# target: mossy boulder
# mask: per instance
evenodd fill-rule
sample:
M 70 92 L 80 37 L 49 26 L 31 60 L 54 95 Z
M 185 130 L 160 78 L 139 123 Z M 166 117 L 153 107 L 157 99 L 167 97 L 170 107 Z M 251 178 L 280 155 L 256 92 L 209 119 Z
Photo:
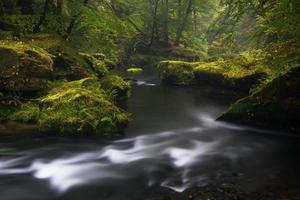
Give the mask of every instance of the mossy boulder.
M 195 80 L 195 76 L 193 71 L 195 67 L 198 63 L 192 63 L 181 61 L 161 61 L 158 67 L 160 79 L 164 82 L 163 83 L 169 84 L 180 85 L 188 85 L 193 84 Z
M 69 46 L 60 36 L 51 34 L 35 34 L 33 35 L 26 35 L 20 39 L 26 43 L 30 43 L 33 46 L 39 47 L 43 49 L 51 54 L 54 62 L 53 67 L 54 78 L 57 79 L 65 78 L 70 81 L 77 80 L 91 76 L 92 76 L 93 72 L 89 64 L 85 61 L 84 57 L 80 55 L 77 51 Z
M 129 96 L 131 86 L 130 88 L 130 86 L 129 82 L 126 81 L 121 77 L 114 74 L 109 74 L 100 79 L 101 86 L 109 95 L 111 94 L 116 95 L 116 98 L 119 99 L 123 99 Z
M 98 80 L 94 78 L 87 78 L 76 81 L 64 83 L 51 90 L 47 96 L 41 97 L 35 102 L 29 102 L 22 105 L 21 108 L 9 115 L 10 120 L 26 123 L 37 123 L 42 132 L 52 132 L 59 133 L 62 135 L 74 135 L 91 134 L 108 137 L 120 135 L 128 122 L 128 114 L 122 111 L 112 103 L 112 101 L 100 87 L 100 84 Z
M 248 60 L 245 56 L 241 56 L 234 59 L 228 60 L 226 61 L 222 59 L 218 60 L 218 61 L 206 63 L 202 62 L 195 62 L 173 61 L 161 61 L 158 68 L 160 77 L 163 83 L 178 85 L 190 85 L 211 86 L 215 88 L 224 88 L 235 89 L 243 91 L 248 92 L 251 87 L 256 84 L 260 83 L 260 80 L 265 78 L 266 73 L 263 68 L 263 66 L 258 65 L 252 60 Z
M 265 79 L 267 74 L 264 70 L 264 66 L 258 65 L 253 59 L 248 59 L 244 56 L 239 56 L 239 57 L 226 61 L 220 58 L 218 61 L 207 63 L 199 63 L 194 69 L 195 79 L 197 84 L 202 85 L 209 85 L 215 87 L 219 87 L 231 89 L 232 88 L 239 89 L 237 90 L 248 92 L 250 88 L 260 83 L 264 79 Z
M 143 72 L 143 68 L 128 68 L 126 71 L 129 73 L 134 74 L 138 74 Z
M 262 127 L 278 129 L 283 129 L 295 132 L 300 131 L 300 78 L 300 66 L 293 69 L 257 89 L 249 96 L 240 100 L 231 106 L 218 120 L 233 122 L 237 123 L 254 125 Z
M 8 41 L 0 41 L 0 90 L 5 91 L 22 91 L 27 92 L 40 91 L 44 89 L 46 85 L 48 80 L 50 80 L 53 74 L 53 61 L 50 54 L 40 48 L 29 45 L 22 42 Z

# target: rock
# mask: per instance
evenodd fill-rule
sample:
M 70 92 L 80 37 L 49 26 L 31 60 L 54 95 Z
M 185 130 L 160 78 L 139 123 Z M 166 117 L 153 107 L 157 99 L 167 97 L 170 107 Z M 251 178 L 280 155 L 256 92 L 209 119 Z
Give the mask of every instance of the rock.
M 144 71 L 143 68 L 128 68 L 126 71 L 129 73 L 134 74 L 138 74 L 143 72 Z
M 91 68 L 81 55 L 77 51 L 72 48 L 60 37 L 55 35 L 47 34 L 37 34 L 31 35 L 24 36 L 21 40 L 25 42 L 42 48 L 48 52 L 53 56 L 53 75 L 55 79 L 66 79 L 70 81 L 77 80 L 91 76 L 93 73 Z
M 164 83 L 168 84 L 181 85 L 189 85 L 194 84 L 195 80 L 195 75 L 193 71 L 194 67 L 198 64 L 180 61 L 161 61 L 158 68 L 160 78 L 163 82 Z
M 0 90 L 5 91 L 12 91 L 31 92 L 40 91 L 44 89 L 46 85 L 48 80 L 50 80 L 53 74 L 53 62 L 50 54 L 49 54 L 41 48 L 33 47 L 21 42 L 7 41 L 0 41 L 0 70 Z
M 39 98 L 38 100 L 25 103 L 18 109 L 8 114 L 8 120 L 26 123 L 34 123 L 38 125 L 40 131 L 45 132 L 58 133 L 61 135 L 74 135 L 91 134 L 108 137 L 116 136 L 122 134 L 123 130 L 127 125 L 128 121 L 128 115 L 122 111 L 112 103 L 106 93 L 99 87 L 101 86 L 97 78 L 87 78 L 76 81 L 63 83 L 52 89 L 48 95 Z
M 233 89 L 244 93 L 248 93 L 251 88 L 255 85 L 260 83 L 260 81 L 266 77 L 265 72 L 258 68 L 253 68 L 247 67 L 252 64 L 252 63 L 240 57 L 238 58 L 226 61 L 222 60 L 217 61 L 208 63 L 198 62 L 169 61 L 161 61 L 159 67 L 158 66 L 160 77 L 164 83 L 178 85 L 197 85 L 202 86 L 211 87 L 215 89 Z
M 121 134 L 128 122 L 128 118 L 127 114 L 121 111 L 110 101 L 104 92 L 100 87 L 100 83 L 95 78 L 88 78 L 72 82 L 66 83 L 52 90 L 48 96 L 41 98 L 41 110 L 39 122 L 42 130 L 47 131 L 55 130 L 63 134 L 90 133 L 105 136 L 112 136 Z
M 280 76 L 268 83 L 258 88 L 249 96 L 240 100 L 231 106 L 218 120 L 244 124 L 254 125 L 267 128 L 288 130 L 295 133 L 300 130 L 300 78 L 300 66 L 299 66 Z

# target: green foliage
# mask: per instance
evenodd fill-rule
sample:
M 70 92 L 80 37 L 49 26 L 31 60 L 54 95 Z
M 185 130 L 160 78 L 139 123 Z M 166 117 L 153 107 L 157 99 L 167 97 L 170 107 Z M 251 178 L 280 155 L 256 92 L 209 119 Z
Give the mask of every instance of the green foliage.
M 21 108 L 17 109 L 17 111 L 9 115 L 8 118 L 9 120 L 22 122 L 25 123 L 35 123 L 38 121 L 40 112 L 39 105 L 35 103 L 31 102 L 30 102 L 22 105 Z
M 130 89 L 130 85 L 129 82 L 125 81 L 121 77 L 114 74 L 109 74 L 100 79 L 101 86 L 108 94 L 112 94 L 117 95 L 117 98 L 125 98 L 129 96 Z
M 264 1 L 254 0 L 227 0 L 223 2 L 223 7 L 215 22 L 211 24 L 208 35 L 210 39 L 209 40 L 213 42 L 222 42 L 218 46 L 228 51 L 233 51 L 234 53 L 247 50 L 250 48 L 261 48 L 266 47 L 273 42 L 282 42 L 290 40 L 296 40 L 299 38 L 300 18 L 300 3 L 296 0 L 268 0 Z M 211 53 L 216 56 L 221 55 L 216 52 L 216 47 L 214 44 Z
M 83 7 L 81 7 L 82 15 L 76 26 L 76 28 L 70 36 L 69 41 L 75 48 L 83 52 L 87 52 L 91 53 L 96 52 L 100 52 L 104 54 L 109 58 L 116 61 L 120 55 L 122 49 L 119 47 L 124 45 L 129 39 L 135 35 L 135 31 L 131 25 L 124 19 L 122 19 L 117 16 L 110 10 L 102 6 L 98 5 L 97 7 L 92 5 Z
M 8 116 L 13 113 L 15 109 L 10 106 L 4 105 L 1 103 L 0 106 L 0 122 L 8 119 Z

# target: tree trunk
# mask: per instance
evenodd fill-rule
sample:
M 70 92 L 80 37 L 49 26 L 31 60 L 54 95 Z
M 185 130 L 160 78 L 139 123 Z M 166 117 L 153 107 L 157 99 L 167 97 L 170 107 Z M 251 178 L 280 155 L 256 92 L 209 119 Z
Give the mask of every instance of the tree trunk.
M 57 15 L 61 16 L 63 14 L 64 4 L 64 0 L 57 0 Z
M 66 33 L 63 37 L 65 40 L 69 40 L 68 39 L 72 32 L 78 19 L 80 18 L 81 14 L 80 12 L 79 14 L 75 15 L 72 19 L 68 27 L 67 28 Z
M 164 27 L 163 25 L 164 31 L 164 41 L 167 45 L 169 41 L 169 1 L 167 0 L 165 0 L 164 5 Z
M 195 7 L 196 6 L 193 6 L 192 11 L 193 26 L 193 31 L 196 36 L 197 33 L 197 29 L 198 31 L 197 24 L 197 11 Z
M 66 40 L 68 40 L 68 39 L 72 32 L 75 26 L 77 21 L 80 17 L 82 13 L 80 12 L 75 15 L 73 17 L 70 22 L 68 28 L 67 26 L 66 34 L 62 37 Z M 89 3 L 89 0 L 84 0 L 83 3 L 84 7 L 85 6 Z
M 38 23 L 35 27 L 33 31 L 34 33 L 38 33 L 40 30 L 40 28 L 44 22 L 45 22 L 47 13 L 49 12 L 51 0 L 45 0 L 43 11 L 40 16 L 39 22 Z
M 181 38 L 184 30 L 188 21 L 188 17 L 192 10 L 192 6 L 193 4 L 192 0 L 188 0 L 188 3 L 184 17 L 177 30 L 176 36 L 175 45 L 179 45 L 180 41 Z
M 149 43 L 148 48 L 152 48 L 151 47 L 153 44 L 155 37 L 155 35 L 157 31 L 157 13 L 159 0 L 155 0 L 154 4 L 153 19 L 151 34 L 151 38 Z

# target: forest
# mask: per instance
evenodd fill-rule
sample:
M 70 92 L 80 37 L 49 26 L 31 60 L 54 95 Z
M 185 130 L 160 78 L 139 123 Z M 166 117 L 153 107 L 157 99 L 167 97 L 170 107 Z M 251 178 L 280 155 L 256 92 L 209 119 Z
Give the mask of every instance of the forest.
M 298 200 L 300 196 L 300 157 L 300 56 L 300 0 L 0 0 L 0 200 L 84 200 L 88 199 L 113 200 Z

